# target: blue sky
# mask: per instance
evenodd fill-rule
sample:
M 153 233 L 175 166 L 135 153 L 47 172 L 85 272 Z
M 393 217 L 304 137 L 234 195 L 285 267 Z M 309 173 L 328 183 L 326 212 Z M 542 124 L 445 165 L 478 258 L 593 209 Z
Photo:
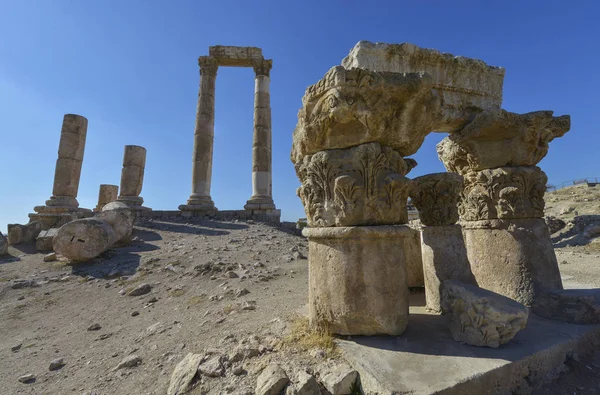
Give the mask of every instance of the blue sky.
M 148 149 L 143 195 L 146 205 L 155 209 L 175 209 L 190 196 L 194 123 L 199 80 L 197 57 L 207 54 L 209 45 L 259 46 L 274 63 L 271 75 L 273 146 L 273 196 L 284 219 L 294 221 L 305 214 L 295 191 L 299 184 L 289 158 L 292 134 L 305 88 L 319 80 L 331 66 L 338 65 L 359 40 L 396 43 L 407 42 L 481 60 L 506 69 L 503 107 L 509 111 L 524 112 L 547 109 L 572 116 L 572 131 L 552 143 L 549 155 L 540 163 L 553 183 L 589 176 L 600 176 L 600 113 L 598 109 L 600 34 L 600 3 L 593 1 L 368 1 L 274 1 L 110 0 L 98 1 L 72 0 L 0 1 L 0 138 L 2 173 L 0 180 L 0 230 L 5 231 L 7 223 L 27 223 L 27 213 L 50 197 L 63 113 L 75 113 L 88 117 L 89 127 L 78 199 L 82 207 L 95 207 L 99 183 L 119 184 L 124 144 L 142 145 Z M 217 81 L 212 197 L 219 209 L 241 209 L 251 194 L 251 156 L 253 113 L 253 70 L 240 68 L 220 68 Z M 445 135 L 431 134 L 414 158 L 420 163 L 409 177 L 445 170 L 435 154 L 435 144 Z

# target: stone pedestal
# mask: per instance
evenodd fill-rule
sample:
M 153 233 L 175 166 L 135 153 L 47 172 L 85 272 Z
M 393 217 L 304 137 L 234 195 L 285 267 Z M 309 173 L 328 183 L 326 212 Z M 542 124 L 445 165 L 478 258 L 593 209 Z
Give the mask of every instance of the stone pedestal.
M 46 201 L 46 205 L 33 207 L 36 213 L 29 214 L 30 221 L 41 221 L 44 230 L 76 218 L 81 218 L 89 209 L 79 208 L 79 204 L 76 198 L 77 196 L 84 153 L 88 122 L 85 117 L 73 114 L 65 114 L 63 121 L 54 178 L 53 195 Z
M 446 226 L 423 226 L 421 233 L 421 249 L 425 282 L 426 307 L 428 311 L 436 313 L 447 313 L 442 309 L 441 300 L 441 287 L 443 282 L 447 280 L 455 280 L 463 283 L 476 285 L 476 281 L 471 271 L 460 225 L 448 225 Z
M 195 129 L 194 136 L 194 146 L 192 176 L 192 192 L 186 204 L 178 206 L 181 211 L 198 211 L 210 213 L 217 210 L 210 195 L 213 154 L 215 98 L 215 84 L 218 67 L 218 63 L 216 59 L 210 56 L 201 56 L 199 59 L 200 73 L 201 77 L 198 98 Z
M 352 227 L 306 228 L 302 231 L 309 241 L 309 314 L 311 325 L 322 328 L 332 333 L 344 335 L 399 335 L 406 329 L 409 309 L 404 242 L 410 230 L 407 226 L 358 226 Z
M 252 195 L 244 207 L 245 210 L 254 211 L 267 211 L 276 209 L 275 205 L 272 198 L 272 167 L 271 150 L 272 146 L 271 125 L 270 88 L 270 72 L 272 65 L 272 60 L 262 59 L 254 63 L 254 69 L 256 74 L 255 81 L 254 122 L 253 147 Z
M 466 221 L 462 222 L 463 231 L 466 249 L 472 272 L 479 286 L 492 291 L 511 298 L 525 305 L 530 306 L 537 296 L 547 291 L 562 289 L 562 283 L 556 258 L 551 241 L 548 229 L 543 219 L 539 218 L 522 219 Z
M 140 195 L 143 185 L 146 156 L 146 150 L 144 147 L 132 145 L 126 145 L 124 151 L 123 164 L 120 187 L 120 194 L 116 200 L 122 202 L 128 205 L 131 210 L 151 210 L 142 206 L 144 200 Z
M 105 205 L 112 202 L 116 201 L 118 197 L 118 192 L 119 186 L 115 185 L 101 184 L 99 190 L 98 203 L 96 207 L 93 211 L 96 212 L 100 212 Z

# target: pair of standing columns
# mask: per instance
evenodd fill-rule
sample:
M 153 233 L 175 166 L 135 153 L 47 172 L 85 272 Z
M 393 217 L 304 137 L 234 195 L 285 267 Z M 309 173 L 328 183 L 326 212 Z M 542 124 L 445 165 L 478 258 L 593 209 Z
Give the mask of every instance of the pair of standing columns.
M 194 147 L 192 177 L 192 193 L 186 204 L 178 207 L 183 211 L 217 211 L 210 195 L 213 153 L 215 100 L 215 84 L 218 67 L 218 61 L 212 56 L 200 56 L 199 63 L 201 76 L 194 139 Z M 272 60 L 261 59 L 254 62 L 255 78 L 255 99 L 254 118 L 252 196 L 244 208 L 248 210 L 271 210 L 276 208 L 272 200 L 271 181 L 271 117 L 269 85 Z

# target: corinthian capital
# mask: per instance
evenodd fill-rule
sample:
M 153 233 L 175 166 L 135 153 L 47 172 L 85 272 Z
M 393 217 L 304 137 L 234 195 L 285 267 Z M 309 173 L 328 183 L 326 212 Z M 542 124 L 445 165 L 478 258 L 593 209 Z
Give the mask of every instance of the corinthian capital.
M 256 75 L 259 76 L 264 76 L 269 77 L 270 75 L 270 71 L 272 67 L 272 60 L 270 59 L 261 59 L 254 62 L 253 63 L 253 67 Z
M 200 67 L 200 75 L 216 76 L 218 67 L 218 61 L 214 57 L 208 56 L 199 56 L 198 63 Z

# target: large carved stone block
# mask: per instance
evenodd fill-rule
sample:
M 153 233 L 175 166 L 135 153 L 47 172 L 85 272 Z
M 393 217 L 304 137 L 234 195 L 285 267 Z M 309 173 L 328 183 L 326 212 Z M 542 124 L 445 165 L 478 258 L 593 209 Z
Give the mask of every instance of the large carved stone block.
M 464 177 L 464 186 L 459 204 L 459 213 L 462 221 L 473 221 L 491 219 L 505 219 L 540 218 L 544 216 L 544 196 L 546 188 L 547 176 L 541 169 L 535 166 L 529 167 L 504 167 L 467 173 Z
M 503 68 L 488 65 L 480 60 L 457 56 L 432 49 L 421 48 L 409 43 L 392 44 L 361 41 L 356 44 L 347 57 L 343 59 L 342 64 L 345 68 L 363 68 L 371 70 L 401 73 L 406 72 L 425 72 L 432 77 L 433 87 L 438 95 L 443 99 L 441 109 L 442 113 L 438 123 L 433 130 L 451 132 L 463 126 L 474 115 L 483 110 L 501 107 L 502 99 L 503 80 L 505 72 Z
M 405 243 L 404 239 L 412 230 L 406 226 L 359 226 L 357 227 L 305 228 L 302 233 L 309 239 L 309 316 L 311 324 L 333 333 L 345 335 L 375 335 L 379 334 L 396 335 L 403 333 L 407 325 L 409 305 L 404 249 Z
M 315 227 L 402 224 L 407 222 L 407 202 L 410 180 L 404 177 L 417 163 L 411 159 L 403 159 L 399 152 L 374 142 L 347 149 L 329 150 L 306 156 L 294 167 L 302 185 L 296 190 L 304 205 L 309 225 Z
M 507 166 L 534 166 L 548 153 L 548 143 L 555 138 L 563 136 L 570 128 L 570 115 L 554 117 L 552 111 L 540 111 L 523 114 L 513 113 L 500 109 L 481 112 L 463 129 L 443 139 L 437 146 L 438 155 L 448 171 L 464 174 L 468 172 Z
M 547 226 L 542 218 L 528 219 L 465 221 L 461 223 L 469 262 L 477 284 L 481 287 L 508 297 L 528 306 L 534 302 L 537 296 L 551 290 L 558 290 L 563 288 L 557 261 Z
M 411 185 L 410 196 L 413 203 L 419 212 L 419 218 L 424 225 L 431 226 L 442 226 L 455 224 L 459 220 L 458 207 L 458 202 L 463 184 L 463 177 L 454 173 L 436 173 L 414 178 Z
M 298 123 L 294 133 L 291 159 L 296 165 L 305 156 L 324 150 L 346 148 L 372 142 L 378 142 L 397 151 L 403 156 L 414 154 L 422 144 L 425 137 L 433 129 L 434 118 L 439 112 L 441 100 L 432 90 L 432 81 L 429 75 L 422 73 L 398 73 L 376 72 L 357 68 L 347 70 L 340 66 L 331 68 L 322 80 L 308 88 L 303 98 L 303 106 L 298 115 Z

